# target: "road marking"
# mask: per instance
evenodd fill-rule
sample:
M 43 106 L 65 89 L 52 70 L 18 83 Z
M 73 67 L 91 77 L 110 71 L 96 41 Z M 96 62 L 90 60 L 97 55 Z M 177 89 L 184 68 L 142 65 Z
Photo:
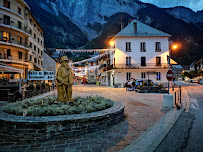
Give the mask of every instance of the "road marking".
M 199 109 L 199 105 L 197 99 L 195 98 L 190 98 L 190 104 L 191 102 L 190 107 L 191 109 L 198 110 Z

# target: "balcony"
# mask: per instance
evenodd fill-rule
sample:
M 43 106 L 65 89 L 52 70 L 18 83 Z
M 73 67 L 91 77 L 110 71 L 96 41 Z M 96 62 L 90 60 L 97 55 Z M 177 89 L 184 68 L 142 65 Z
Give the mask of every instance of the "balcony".
M 113 69 L 113 65 L 109 65 L 109 66 L 103 68 L 103 72 L 108 71 Z
M 166 63 L 159 64 L 153 63 L 146 63 L 145 66 L 144 66 L 140 64 L 132 64 L 128 65 L 124 64 L 119 64 L 113 65 L 113 69 L 164 69 L 168 68 L 168 64 Z
M 4 38 L 0 38 L 0 45 L 4 45 L 16 47 L 28 50 L 29 52 L 30 48 L 30 46 L 29 48 L 26 42 L 24 43 L 22 43 L 24 42 L 20 43 L 16 40 L 9 40 L 9 41 Z
M 0 54 L 0 61 L 3 62 L 10 62 L 15 63 L 24 64 L 28 65 L 30 62 L 30 60 L 29 59 L 25 57 L 23 58 L 24 57 L 20 58 L 18 56 L 8 55 L 6 56 L 8 57 L 5 57 Z M 25 56 L 27 56 L 26 54 Z
M 25 27 L 25 25 L 21 23 L 21 25 L 19 24 L 17 24 L 12 21 L 9 23 L 7 23 L 2 20 L 0 20 L 0 27 L 3 27 L 15 30 L 22 33 L 27 35 L 28 37 L 29 35 L 30 34 L 28 29 L 26 25 Z

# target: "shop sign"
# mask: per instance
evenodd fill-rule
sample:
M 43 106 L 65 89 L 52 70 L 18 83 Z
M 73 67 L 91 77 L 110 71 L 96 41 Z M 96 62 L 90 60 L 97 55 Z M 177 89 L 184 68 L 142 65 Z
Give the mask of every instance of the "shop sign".
M 54 72 L 52 71 L 28 71 L 28 80 L 54 80 Z

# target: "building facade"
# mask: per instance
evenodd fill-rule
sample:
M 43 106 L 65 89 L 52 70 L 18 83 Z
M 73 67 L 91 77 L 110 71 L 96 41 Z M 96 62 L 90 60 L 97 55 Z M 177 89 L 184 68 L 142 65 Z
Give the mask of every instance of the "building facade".
M 113 50 L 108 55 L 101 59 L 103 65 L 100 66 L 101 73 L 101 83 L 110 86 L 123 86 L 126 82 L 132 78 L 139 79 L 151 79 L 155 83 L 167 83 L 166 74 L 168 70 L 167 57 L 169 54 L 169 44 L 168 40 L 170 36 L 169 34 L 163 32 L 153 28 L 140 22 L 136 20 L 134 20 L 118 33 L 114 36 L 109 38 L 104 42 Z
M 23 71 L 22 79 L 27 79 L 27 72 L 31 70 L 41 71 L 43 69 L 42 64 L 43 66 L 44 42 L 44 32 L 40 25 L 32 14 L 28 5 L 22 0 L 1 0 L 0 3 L 0 62 L 4 63 L 13 67 L 24 70 Z M 9 79 L 9 74 L 8 77 Z

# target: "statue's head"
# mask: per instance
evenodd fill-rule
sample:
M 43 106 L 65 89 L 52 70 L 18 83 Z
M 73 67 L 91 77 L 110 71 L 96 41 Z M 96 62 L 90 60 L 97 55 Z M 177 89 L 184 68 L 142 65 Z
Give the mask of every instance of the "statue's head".
M 61 56 L 60 64 L 61 62 L 61 66 L 67 66 L 68 64 L 68 57 L 67 56 L 63 56 L 62 58 Z

